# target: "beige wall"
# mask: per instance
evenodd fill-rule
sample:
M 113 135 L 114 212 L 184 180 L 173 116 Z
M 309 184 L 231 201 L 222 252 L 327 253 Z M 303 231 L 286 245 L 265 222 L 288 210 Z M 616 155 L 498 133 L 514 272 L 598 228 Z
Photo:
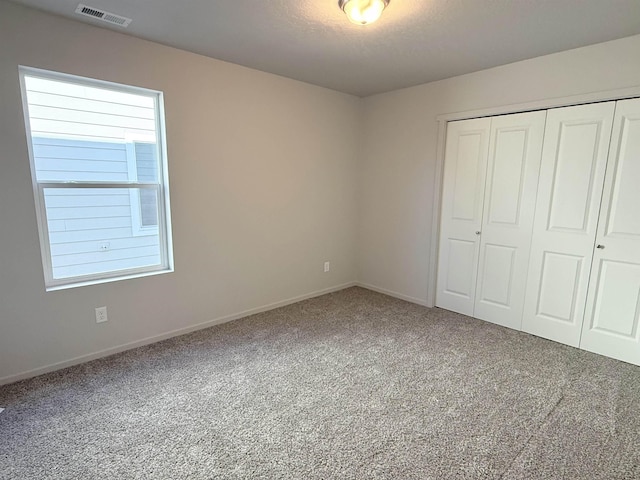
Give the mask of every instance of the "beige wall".
M 361 100 L 347 95 L 155 44 L 0 1 L 0 383 L 17 378 L 18 374 L 168 332 L 349 283 L 356 279 L 355 252 L 356 218 L 356 167 Z M 20 64 L 161 90 L 165 99 L 175 263 L 175 273 L 45 293 L 17 70 Z M 110 322 L 98 325 L 94 321 L 94 307 L 107 305 Z M 323 261 L 331 260 L 331 273 L 323 273 Z
M 429 290 L 428 277 L 432 231 L 432 211 L 437 135 L 437 115 L 489 108 L 594 92 L 640 86 L 640 35 L 619 40 L 537 58 L 454 78 L 366 98 L 364 108 L 363 150 L 360 161 L 358 253 L 359 279 L 361 283 L 425 304 Z

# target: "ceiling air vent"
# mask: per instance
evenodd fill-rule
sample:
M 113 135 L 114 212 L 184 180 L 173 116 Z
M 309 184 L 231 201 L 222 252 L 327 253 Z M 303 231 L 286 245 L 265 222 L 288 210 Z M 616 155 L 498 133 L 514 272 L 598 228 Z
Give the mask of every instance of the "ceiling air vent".
M 97 8 L 87 6 L 83 4 L 79 4 L 76 9 L 76 13 L 106 22 L 115 25 L 126 28 L 130 24 L 132 20 L 128 18 L 104 11 Z

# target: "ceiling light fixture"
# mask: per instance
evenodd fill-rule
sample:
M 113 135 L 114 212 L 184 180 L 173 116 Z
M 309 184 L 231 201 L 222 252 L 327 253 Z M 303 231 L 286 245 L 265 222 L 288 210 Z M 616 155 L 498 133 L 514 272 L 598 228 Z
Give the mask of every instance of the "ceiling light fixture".
M 362 25 L 366 25 L 375 22 L 381 15 L 386 6 L 388 5 L 390 0 L 339 0 L 339 6 L 345 13 L 350 21 L 355 24 Z

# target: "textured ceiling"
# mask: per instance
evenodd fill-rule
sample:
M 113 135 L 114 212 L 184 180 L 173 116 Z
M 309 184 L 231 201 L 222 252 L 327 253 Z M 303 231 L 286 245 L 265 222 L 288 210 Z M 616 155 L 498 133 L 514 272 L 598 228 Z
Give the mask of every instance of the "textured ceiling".
M 516 61 L 640 33 L 640 0 L 392 0 L 378 22 L 364 27 L 351 24 L 337 5 L 339 0 L 82 0 L 85 4 L 134 19 L 128 29 L 111 29 L 201 54 L 360 96 L 364 96 L 450 77 Z M 105 24 L 74 13 L 80 0 L 16 0 L 16 2 L 100 26 Z

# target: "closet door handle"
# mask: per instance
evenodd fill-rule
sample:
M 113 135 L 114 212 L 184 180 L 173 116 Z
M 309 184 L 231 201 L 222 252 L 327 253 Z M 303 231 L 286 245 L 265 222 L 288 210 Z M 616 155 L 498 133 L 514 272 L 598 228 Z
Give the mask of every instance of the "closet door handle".
M 481 233 L 481 231 L 476 231 L 475 233 L 476 235 L 480 235 Z
M 604 245 L 600 244 L 598 244 L 596 248 L 599 249 L 604 249 L 605 247 Z

